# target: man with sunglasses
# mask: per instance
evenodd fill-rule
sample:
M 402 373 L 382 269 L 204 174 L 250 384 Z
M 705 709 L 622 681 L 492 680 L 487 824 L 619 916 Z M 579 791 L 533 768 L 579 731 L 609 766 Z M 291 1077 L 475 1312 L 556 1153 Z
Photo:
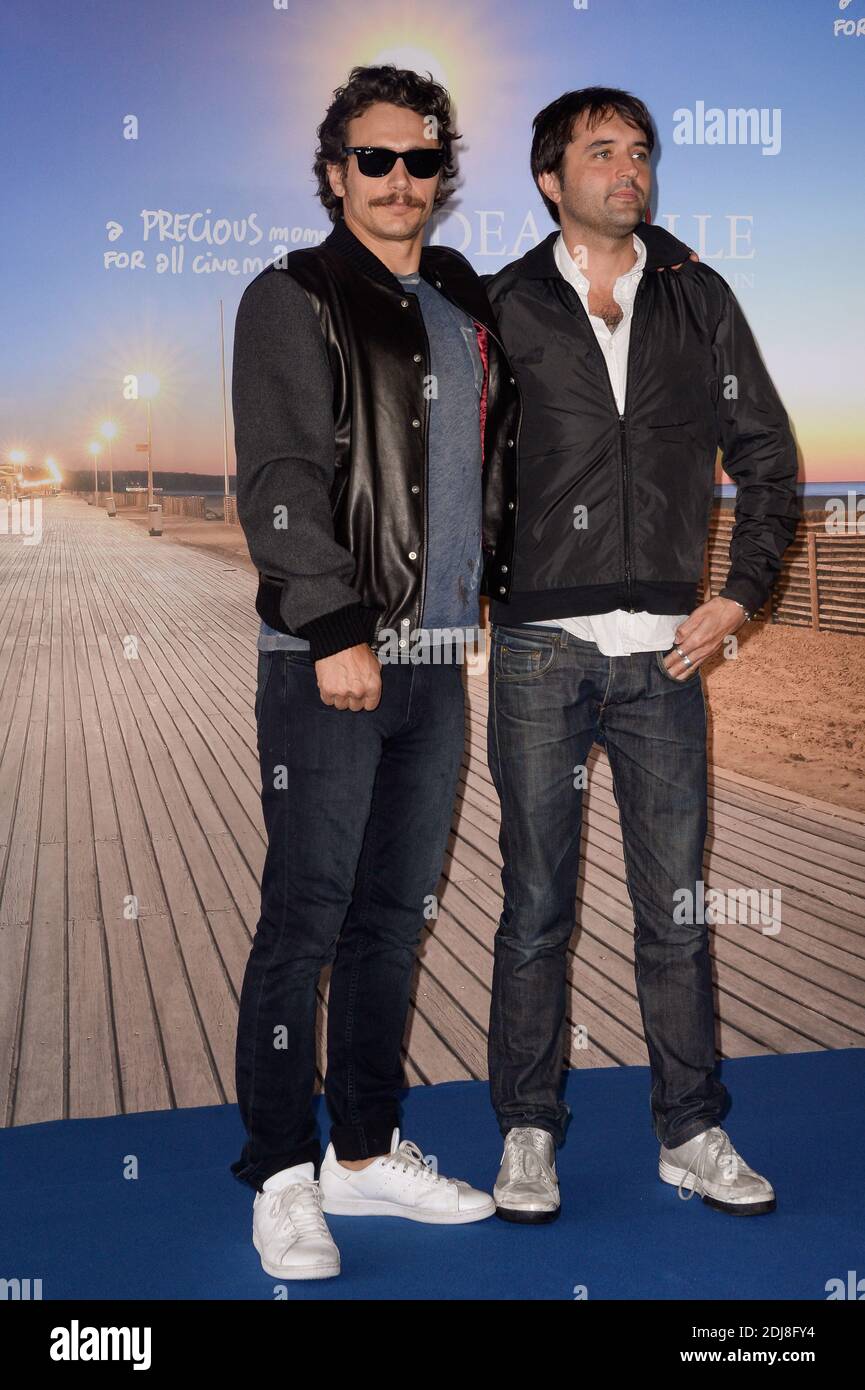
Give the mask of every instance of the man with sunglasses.
M 322 1213 L 398 1216 L 435 1224 L 468 1223 L 494 1214 L 492 1195 L 443 1176 L 400 1131 L 401 1056 L 416 949 L 434 905 L 455 797 L 464 736 L 463 669 L 453 658 L 477 630 L 479 591 L 507 594 L 515 508 L 514 443 L 519 423 L 519 397 L 481 281 L 459 252 L 422 245 L 425 224 L 448 197 L 455 172 L 449 97 L 433 80 L 389 66 L 353 70 L 324 117 L 314 169 L 320 198 L 335 226 L 322 245 L 292 252 L 258 276 L 243 293 L 236 321 L 233 378 L 238 512 L 259 577 L 258 681 L 255 705 L 268 847 L 262 876 L 261 911 L 243 982 L 237 1032 L 236 1084 L 247 1140 L 231 1172 L 254 1189 L 253 1239 L 265 1271 L 280 1279 L 324 1278 L 339 1273 L 339 1255 Z M 323 1162 L 314 1117 L 316 989 L 321 969 L 330 962 L 325 1093 L 333 1126 Z

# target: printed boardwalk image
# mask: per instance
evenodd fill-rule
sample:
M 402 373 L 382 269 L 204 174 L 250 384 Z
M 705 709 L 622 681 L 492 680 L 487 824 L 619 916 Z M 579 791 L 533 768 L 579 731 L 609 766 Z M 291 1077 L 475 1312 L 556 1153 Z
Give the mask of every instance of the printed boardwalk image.
M 259 909 L 258 884 L 265 851 L 253 706 L 256 669 L 255 575 L 229 560 L 149 534 L 119 514 L 114 520 L 76 496 L 44 500 L 42 541 L 34 545 L 0 532 L 0 1107 L 4 1124 L 234 1102 L 234 1040 L 238 993 Z M 705 879 L 709 889 L 780 891 L 782 927 L 727 920 L 712 930 L 719 1054 L 724 1057 L 855 1047 L 865 1045 L 865 921 L 865 815 L 729 771 L 712 772 Z M 486 677 L 470 676 L 466 754 L 436 918 L 425 929 L 405 1047 L 409 1084 L 485 1077 L 493 937 L 501 904 L 497 801 L 486 763 Z M 633 976 L 633 926 L 609 764 L 598 748 L 590 759 L 583 860 L 571 952 L 568 1062 L 575 1067 L 647 1065 Z

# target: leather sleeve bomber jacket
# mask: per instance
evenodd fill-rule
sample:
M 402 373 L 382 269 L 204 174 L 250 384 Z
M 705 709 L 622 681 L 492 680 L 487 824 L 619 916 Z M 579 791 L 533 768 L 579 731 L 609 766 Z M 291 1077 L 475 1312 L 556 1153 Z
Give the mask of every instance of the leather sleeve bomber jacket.
M 232 387 L 237 463 L 237 514 L 260 577 L 255 609 L 271 627 L 308 638 L 314 661 L 357 643 L 380 644 L 386 630 L 408 635 L 420 626 L 425 595 L 430 354 L 418 302 L 340 220 L 321 245 L 292 251 L 261 272 L 244 290 L 236 317 Z M 485 368 L 480 421 L 483 462 L 482 591 L 506 598 L 510 589 L 516 510 L 516 448 L 521 410 L 519 393 L 482 282 L 463 255 L 441 246 L 423 247 L 419 274 L 473 319 Z
M 619 414 L 602 352 L 578 294 L 559 272 L 552 253 L 558 232 L 484 282 L 522 395 L 518 523 L 510 602 L 492 602 L 492 621 L 509 624 L 613 611 L 690 612 L 696 605 L 714 493 L 718 449 L 737 489 L 728 575 L 720 593 L 754 611 L 765 603 L 800 515 L 797 451 L 787 416 L 732 290 L 710 266 L 688 260 L 689 248 L 661 228 L 642 223 L 634 230 L 647 246 L 647 261 L 633 305 L 624 412 Z

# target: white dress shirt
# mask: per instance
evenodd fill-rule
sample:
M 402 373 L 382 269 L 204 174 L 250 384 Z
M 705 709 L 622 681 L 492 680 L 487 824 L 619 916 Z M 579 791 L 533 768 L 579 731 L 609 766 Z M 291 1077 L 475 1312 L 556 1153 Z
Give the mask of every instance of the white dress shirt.
M 628 352 L 634 300 L 646 261 L 646 246 L 634 233 L 633 242 L 637 258 L 631 269 L 618 277 L 613 288 L 613 297 L 622 309 L 622 319 L 612 333 L 602 318 L 590 313 L 588 299 L 590 282 L 568 251 L 561 233 L 554 244 L 554 255 L 559 272 L 577 291 L 604 356 L 612 388 L 620 414 L 624 413 Z M 607 613 L 550 620 L 532 625 L 560 626 L 573 635 L 596 644 L 603 655 L 611 656 L 626 655 L 636 651 L 668 651 L 673 644 L 675 630 L 688 614 L 669 615 L 618 609 Z

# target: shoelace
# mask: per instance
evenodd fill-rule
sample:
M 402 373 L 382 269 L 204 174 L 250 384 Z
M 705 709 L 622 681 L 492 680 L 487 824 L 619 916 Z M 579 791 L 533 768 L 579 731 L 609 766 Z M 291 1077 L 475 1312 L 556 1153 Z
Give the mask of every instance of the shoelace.
M 539 1177 L 550 1186 L 555 1186 L 555 1178 L 551 1168 L 544 1159 L 541 1152 L 544 1141 L 543 1131 L 522 1131 L 509 1130 L 506 1139 L 510 1163 L 511 1180 L 523 1178 L 530 1180 Z M 532 1159 L 531 1166 L 527 1162 L 528 1158 Z M 535 1171 L 528 1171 L 530 1166 Z
M 277 1229 L 281 1232 L 289 1230 L 296 1231 L 298 1235 L 313 1234 L 329 1234 L 320 1205 L 318 1181 L 307 1181 L 300 1183 L 290 1183 L 276 1192 L 270 1209 L 272 1215 L 277 1218 Z
M 709 1159 L 712 1155 L 719 1167 L 732 1177 L 738 1172 L 746 1173 L 750 1171 L 744 1161 L 734 1148 L 728 1135 L 721 1128 L 713 1128 L 687 1169 L 677 1188 L 678 1196 L 684 1200 L 689 1200 L 697 1190 L 697 1184 L 683 1192 L 684 1185 L 688 1175 L 693 1169 L 695 1178 L 701 1182 Z
M 418 1146 L 410 1141 L 404 1140 L 399 1145 L 397 1150 L 390 1157 L 390 1166 L 406 1172 L 412 1171 L 435 1181 L 443 1181 L 442 1176 L 433 1170 L 424 1160 L 424 1155 Z

